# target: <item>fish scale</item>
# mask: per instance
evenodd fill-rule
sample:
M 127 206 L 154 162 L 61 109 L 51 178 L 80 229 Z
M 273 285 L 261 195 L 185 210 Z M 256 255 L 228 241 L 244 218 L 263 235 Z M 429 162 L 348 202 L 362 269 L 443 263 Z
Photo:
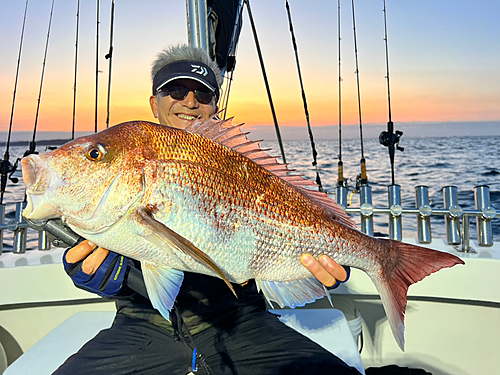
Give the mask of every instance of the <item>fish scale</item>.
M 325 194 L 314 190 L 314 183 L 291 173 L 285 165 L 281 165 L 242 133 L 238 125 L 212 118 L 205 122 L 194 122 L 185 131 L 141 121 L 118 124 L 99 133 L 79 138 L 47 153 L 28 156 L 22 160 L 23 176 L 27 189 L 28 203 L 22 215 L 34 221 L 60 217 L 77 233 L 100 246 L 140 261 L 148 294 L 154 307 L 167 319 L 183 280 L 183 271 L 198 272 L 222 278 L 234 293 L 232 282 L 241 283 L 253 278 L 266 298 L 283 306 L 298 307 L 328 295 L 325 288 L 300 262 L 301 254 L 328 255 L 342 265 L 359 268 L 368 274 L 379 291 L 391 328 L 400 347 L 404 347 L 404 315 L 408 287 L 434 272 L 464 262 L 453 255 L 396 241 L 372 238 L 357 230 L 351 218 Z

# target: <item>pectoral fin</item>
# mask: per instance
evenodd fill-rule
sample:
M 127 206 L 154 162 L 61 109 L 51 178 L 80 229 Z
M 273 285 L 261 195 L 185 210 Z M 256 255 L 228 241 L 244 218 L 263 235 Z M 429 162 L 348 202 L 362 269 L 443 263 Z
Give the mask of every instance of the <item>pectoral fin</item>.
M 163 224 L 154 218 L 153 213 L 147 206 L 138 210 L 141 219 L 145 221 L 147 225 L 153 228 L 153 236 L 162 244 L 168 247 L 172 247 L 183 252 L 203 264 L 217 273 L 221 277 L 231 290 L 236 297 L 236 293 L 233 287 L 227 278 L 209 256 L 199 249 L 191 242 Z
M 176 298 L 181 286 L 184 276 L 184 272 L 165 267 L 158 267 L 148 263 L 141 262 L 141 267 L 149 297 L 154 308 L 158 310 L 165 319 L 169 320 L 169 313 L 173 306 Z

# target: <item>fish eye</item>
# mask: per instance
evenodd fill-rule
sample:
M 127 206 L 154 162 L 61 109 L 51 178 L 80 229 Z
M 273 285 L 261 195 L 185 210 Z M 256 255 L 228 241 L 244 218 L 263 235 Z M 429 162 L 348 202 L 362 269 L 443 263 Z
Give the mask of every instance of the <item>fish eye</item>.
M 88 148 L 86 152 L 86 157 L 91 161 L 102 161 L 106 154 L 106 150 L 105 149 L 102 145 L 98 144 L 99 145 L 93 145 Z

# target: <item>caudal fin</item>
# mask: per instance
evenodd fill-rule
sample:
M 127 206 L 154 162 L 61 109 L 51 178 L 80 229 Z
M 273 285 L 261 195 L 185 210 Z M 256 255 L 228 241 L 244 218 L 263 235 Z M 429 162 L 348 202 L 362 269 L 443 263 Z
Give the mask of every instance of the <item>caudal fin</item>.
M 392 259 L 382 259 L 382 268 L 378 275 L 370 275 L 376 286 L 380 294 L 388 320 L 394 336 L 401 350 L 404 350 L 404 315 L 407 303 L 407 292 L 409 286 L 421 280 L 427 276 L 443 268 L 451 267 L 457 264 L 465 264 L 463 260 L 451 254 L 401 242 L 392 240 L 381 240 L 384 246 L 389 248 L 388 255 Z

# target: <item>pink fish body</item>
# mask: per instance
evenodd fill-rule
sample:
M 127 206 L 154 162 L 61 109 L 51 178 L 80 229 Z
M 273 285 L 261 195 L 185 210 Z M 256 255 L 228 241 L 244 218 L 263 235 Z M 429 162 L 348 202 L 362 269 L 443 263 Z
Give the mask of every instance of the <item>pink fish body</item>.
M 300 262 L 301 254 L 328 255 L 341 264 L 361 269 L 369 275 L 380 293 L 392 329 L 400 348 L 404 346 L 404 315 L 408 286 L 440 269 L 464 262 L 451 254 L 394 241 L 369 237 L 357 230 L 352 220 L 327 195 L 307 189 L 314 183 L 297 176 L 289 175 L 287 168 L 262 151 L 257 142 L 249 141 L 237 125 L 212 119 L 202 123 L 195 123 L 185 131 L 141 121 L 119 124 L 99 133 L 74 140 L 53 151 L 38 155 L 30 155 L 22 160 L 23 176 L 27 188 L 28 204 L 22 215 L 34 221 L 60 218 L 76 232 L 100 246 L 141 261 L 147 289 L 153 304 L 167 319 L 183 279 L 183 270 L 222 277 L 228 285 L 254 279 L 268 300 L 292 307 L 303 305 L 329 294 Z

